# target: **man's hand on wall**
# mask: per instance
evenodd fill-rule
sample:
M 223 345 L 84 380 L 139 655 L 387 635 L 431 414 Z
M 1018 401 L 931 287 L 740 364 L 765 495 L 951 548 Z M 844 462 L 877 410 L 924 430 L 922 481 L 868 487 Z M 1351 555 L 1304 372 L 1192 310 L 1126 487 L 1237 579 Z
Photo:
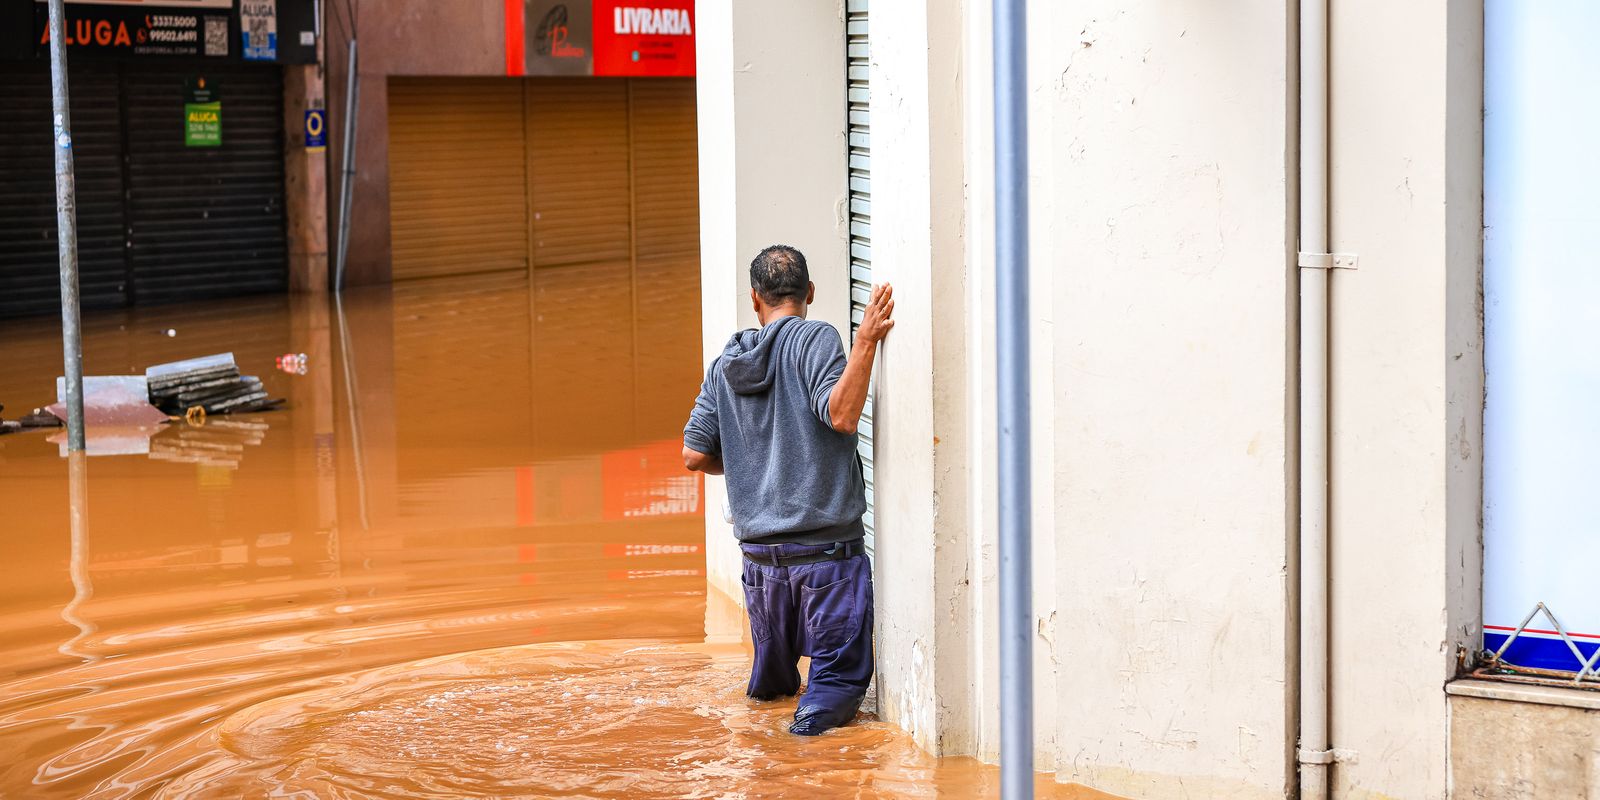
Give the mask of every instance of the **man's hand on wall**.
M 866 341 L 874 344 L 883 340 L 895 324 L 892 315 L 894 306 L 892 285 L 888 283 L 873 286 L 871 297 L 865 307 L 862 320 L 856 334 L 858 341 Z

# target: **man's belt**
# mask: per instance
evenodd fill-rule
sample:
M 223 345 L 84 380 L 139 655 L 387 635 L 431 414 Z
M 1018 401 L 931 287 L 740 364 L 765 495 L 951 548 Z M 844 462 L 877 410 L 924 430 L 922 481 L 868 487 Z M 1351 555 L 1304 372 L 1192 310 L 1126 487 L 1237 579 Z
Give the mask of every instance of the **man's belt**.
M 832 561 L 848 559 L 865 553 L 864 539 L 856 539 L 851 541 L 834 543 L 819 552 L 797 555 L 779 556 L 779 549 L 785 545 L 741 545 L 741 550 L 745 558 L 754 563 L 780 567 L 788 567 Z M 767 550 L 763 553 L 752 553 L 749 548 L 759 548 Z M 815 547 L 825 547 L 820 544 Z

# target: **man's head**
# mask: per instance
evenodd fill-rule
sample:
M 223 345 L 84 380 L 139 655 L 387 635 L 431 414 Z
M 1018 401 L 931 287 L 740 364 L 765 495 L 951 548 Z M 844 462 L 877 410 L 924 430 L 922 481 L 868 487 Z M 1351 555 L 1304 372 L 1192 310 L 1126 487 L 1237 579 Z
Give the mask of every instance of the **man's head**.
M 751 297 L 757 315 L 765 325 L 770 311 L 782 309 L 786 312 L 804 317 L 808 306 L 814 300 L 814 285 L 810 280 L 805 258 L 801 252 L 787 245 L 773 245 L 762 250 L 750 264 Z

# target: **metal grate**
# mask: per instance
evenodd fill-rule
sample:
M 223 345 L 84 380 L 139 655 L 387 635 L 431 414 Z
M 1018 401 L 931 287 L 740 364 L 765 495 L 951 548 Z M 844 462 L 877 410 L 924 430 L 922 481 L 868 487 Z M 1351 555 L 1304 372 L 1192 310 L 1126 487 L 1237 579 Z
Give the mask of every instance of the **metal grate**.
M 849 269 L 851 285 L 851 336 L 853 340 L 871 291 L 871 219 L 868 0 L 848 0 L 846 10 L 848 179 L 849 183 Z M 864 520 L 866 531 L 865 543 L 869 554 L 875 550 L 874 521 L 873 394 L 870 390 L 859 426 L 860 441 L 858 446 L 866 488 L 867 510 Z
M 1591 652 L 1586 654 L 1583 647 L 1556 618 L 1552 610 L 1544 602 L 1539 602 L 1496 649 L 1482 653 L 1483 664 L 1474 672 L 1475 676 L 1548 683 L 1553 681 L 1592 688 L 1600 681 L 1600 647 L 1590 642 Z M 1554 634 L 1572 656 L 1571 670 L 1522 665 L 1507 660 L 1508 654 L 1520 661 L 1514 646 L 1526 634 L 1531 634 L 1525 644 L 1551 642 L 1546 636 Z M 1551 626 L 1550 630 L 1530 630 L 1529 626 L 1541 613 Z M 1523 649 L 1531 654 L 1532 647 Z M 1547 656 L 1538 660 L 1548 661 Z

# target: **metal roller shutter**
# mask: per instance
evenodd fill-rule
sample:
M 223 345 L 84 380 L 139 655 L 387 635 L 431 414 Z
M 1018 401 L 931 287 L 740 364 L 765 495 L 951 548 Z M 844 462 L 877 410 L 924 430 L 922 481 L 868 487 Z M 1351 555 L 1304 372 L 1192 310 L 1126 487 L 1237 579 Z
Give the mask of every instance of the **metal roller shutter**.
M 395 279 L 527 269 L 529 253 L 527 179 L 525 167 L 523 87 L 515 80 L 458 78 L 392 78 L 389 84 L 389 151 L 392 266 Z
M 681 359 L 681 353 L 699 351 L 700 303 L 699 222 L 695 84 L 692 79 L 648 78 L 630 80 L 630 148 L 633 173 L 635 262 L 634 287 L 637 302 L 655 305 L 660 312 L 635 316 L 635 372 L 640 386 L 695 386 L 701 373 L 697 361 Z M 674 437 L 682 431 L 684 409 L 670 404 L 643 404 L 636 414 L 640 434 L 654 439 Z
M 587 78 L 542 78 L 528 80 L 528 134 L 533 236 L 532 260 L 535 267 L 594 262 L 629 263 L 631 256 L 631 195 L 627 82 L 623 79 Z
M 851 333 L 853 338 L 870 295 L 872 282 L 871 259 L 871 218 L 869 77 L 868 0 L 848 0 L 846 10 L 848 124 L 847 135 L 849 182 L 849 266 L 851 286 Z M 867 547 L 870 554 L 875 548 L 873 433 L 873 391 L 869 393 L 859 426 L 860 442 L 858 447 L 866 483 L 867 511 L 865 518 Z
M 282 71 L 275 68 L 209 65 L 202 70 L 193 66 L 128 64 L 124 69 L 122 104 L 125 115 L 128 257 L 135 303 L 162 302 L 258 292 L 283 291 L 287 289 L 287 251 L 284 210 Z M 223 143 L 218 148 L 185 147 L 183 123 L 186 82 L 200 72 L 221 91 Z
M 50 79 L 48 63 L 0 63 L 0 317 L 60 311 L 54 161 L 52 148 Z M 85 309 L 119 307 L 127 302 L 121 137 L 117 72 L 113 66 L 87 64 L 70 67 L 71 118 L 74 140 L 81 304 Z
M 634 188 L 636 253 L 639 259 L 698 257 L 699 248 L 699 220 L 695 82 L 691 79 L 654 78 L 630 80 L 630 147 Z

